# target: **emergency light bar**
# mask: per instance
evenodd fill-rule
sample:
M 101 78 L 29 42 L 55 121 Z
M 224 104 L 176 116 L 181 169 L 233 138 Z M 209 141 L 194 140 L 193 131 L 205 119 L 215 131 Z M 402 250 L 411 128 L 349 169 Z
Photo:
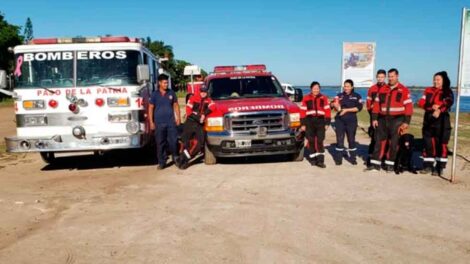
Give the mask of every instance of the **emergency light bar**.
M 137 38 L 131 38 L 123 36 L 118 36 L 114 37 L 88 37 L 66 38 L 41 38 L 33 39 L 28 43 L 33 45 L 50 44 L 63 44 L 84 43 L 108 43 L 127 42 L 131 42 L 138 43 L 141 41 Z
M 266 71 L 266 66 L 262 64 L 255 64 L 253 65 L 231 66 L 216 66 L 214 69 L 214 73 L 226 73 L 235 72 L 254 71 Z

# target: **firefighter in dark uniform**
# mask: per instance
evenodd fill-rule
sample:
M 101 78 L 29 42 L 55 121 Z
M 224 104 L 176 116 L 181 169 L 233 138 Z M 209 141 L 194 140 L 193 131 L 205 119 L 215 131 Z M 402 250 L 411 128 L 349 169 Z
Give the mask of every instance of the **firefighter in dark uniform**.
M 151 130 L 156 130 L 155 134 L 156 138 L 157 147 L 158 165 L 157 169 L 161 170 L 166 166 L 167 154 L 167 148 L 168 148 L 176 165 L 178 166 L 179 159 L 178 155 L 177 140 L 178 134 L 177 127 L 180 123 L 180 112 L 176 94 L 175 92 L 168 88 L 168 76 L 164 74 L 160 74 L 158 77 L 158 89 L 152 93 L 149 103 L 148 113 Z
M 373 125 L 376 130 L 376 142 L 368 170 L 380 170 L 382 160 L 385 156 L 385 168 L 387 172 L 394 172 L 395 161 L 398 150 L 400 134 L 408 129 L 413 111 L 413 106 L 411 97 L 408 88 L 401 84 L 398 79 L 399 75 L 398 70 L 391 68 L 388 72 L 389 83 L 382 88 L 375 100 L 372 113 Z M 389 147 L 386 154 L 387 142 Z
M 301 103 L 301 130 L 305 132 L 306 137 L 310 154 L 309 156 L 311 164 L 325 169 L 326 166 L 324 162 L 324 146 L 325 132 L 329 126 L 331 121 L 331 110 L 328 98 L 324 95 L 320 93 L 320 84 L 317 82 L 312 82 L 310 86 L 311 90 L 311 93 L 305 96 Z
M 355 137 L 358 124 L 357 116 L 357 112 L 361 111 L 363 107 L 362 99 L 360 95 L 354 91 L 354 84 L 352 80 L 348 79 L 343 83 L 343 92 L 338 94 L 334 99 L 332 105 L 337 112 L 335 119 L 335 128 L 337 142 L 334 157 L 335 165 L 341 165 L 344 154 L 345 156 L 345 150 L 349 155 L 350 161 L 353 165 L 357 165 L 356 154 L 357 150 Z M 345 149 L 344 142 L 345 135 L 347 136 L 348 144 L 349 149 Z
M 369 114 L 370 120 L 370 125 L 368 129 L 368 134 L 371 139 L 368 150 L 367 167 L 368 165 L 369 167 L 370 163 L 371 156 L 373 152 L 375 144 L 375 129 L 372 125 L 372 112 L 373 106 L 375 102 L 375 99 L 383 86 L 385 85 L 386 71 L 382 69 L 381 69 L 377 71 L 376 77 L 377 83 L 370 87 L 368 90 L 366 102 L 366 108 Z
M 433 80 L 434 86 L 426 88 L 423 95 L 417 104 L 425 110 L 422 132 L 424 142 L 423 161 L 423 169 L 420 173 L 431 173 L 435 175 L 441 176 L 443 170 L 446 166 L 448 153 L 447 148 L 451 133 L 451 128 L 449 112 L 453 104 L 454 99 L 453 94 L 450 88 L 450 81 L 447 73 L 444 71 L 435 74 Z
M 202 86 L 198 94 L 191 96 L 186 106 L 186 121 L 184 125 L 182 137 L 183 145 L 183 149 L 181 156 L 180 169 L 187 169 L 190 159 L 200 152 L 204 145 L 204 141 L 205 137 L 203 125 L 208 115 L 215 110 L 215 104 L 208 96 L 208 87 Z

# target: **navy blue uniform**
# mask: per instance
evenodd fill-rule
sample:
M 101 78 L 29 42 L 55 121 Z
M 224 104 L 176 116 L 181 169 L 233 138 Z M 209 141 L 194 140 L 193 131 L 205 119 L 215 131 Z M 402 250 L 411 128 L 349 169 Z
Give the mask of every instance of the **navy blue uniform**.
M 168 148 L 173 156 L 173 160 L 176 161 L 178 152 L 177 149 L 177 139 L 178 135 L 173 104 L 177 102 L 177 97 L 174 91 L 167 89 L 164 95 L 158 90 L 153 92 L 149 103 L 155 105 L 154 114 L 154 120 L 156 127 L 155 135 L 156 137 L 158 161 L 160 166 L 165 166 L 167 157 L 166 154 L 166 149 Z
M 352 163 L 356 164 L 356 152 L 357 152 L 355 136 L 358 123 L 356 112 L 349 112 L 341 116 L 339 112 L 335 117 L 336 136 L 337 142 L 336 149 L 334 157 L 336 164 L 342 164 L 342 159 L 346 151 L 348 152 Z M 358 93 L 352 92 L 349 95 L 344 92 L 339 94 L 335 97 L 334 101 L 340 104 L 342 110 L 347 109 L 354 108 L 358 108 L 359 112 L 363 109 L 362 98 Z M 347 150 L 344 145 L 344 140 L 346 134 L 349 148 Z

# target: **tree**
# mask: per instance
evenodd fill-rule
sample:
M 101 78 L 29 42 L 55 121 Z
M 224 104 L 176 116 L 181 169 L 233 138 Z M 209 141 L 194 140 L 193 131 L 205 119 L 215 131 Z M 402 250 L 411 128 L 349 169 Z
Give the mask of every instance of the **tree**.
M 23 39 L 19 32 L 21 27 L 9 24 L 4 18 L 3 13 L 0 13 L 0 69 L 4 69 L 8 71 L 12 71 L 14 66 L 14 59 L 13 54 L 10 53 L 8 49 L 9 47 L 13 47 L 22 43 Z
M 192 63 L 183 60 L 179 60 L 174 58 L 173 46 L 167 44 L 163 41 L 152 41 L 150 37 L 145 37 L 147 38 L 142 38 L 142 42 L 152 53 L 158 57 L 163 58 L 167 58 L 167 61 L 162 62 L 162 67 L 169 72 L 172 78 L 172 83 L 179 87 L 185 87 L 185 85 L 189 80 L 187 76 L 184 76 L 184 67 Z M 203 69 L 202 72 L 205 77 L 207 74 Z
M 24 42 L 25 44 L 32 40 L 34 36 L 33 35 L 33 25 L 31 19 L 28 17 L 26 21 L 26 22 L 23 35 L 24 37 Z

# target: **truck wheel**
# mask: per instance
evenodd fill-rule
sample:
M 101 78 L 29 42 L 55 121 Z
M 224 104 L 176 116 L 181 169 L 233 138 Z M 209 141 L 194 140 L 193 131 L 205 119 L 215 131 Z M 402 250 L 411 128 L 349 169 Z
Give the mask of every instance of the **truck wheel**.
M 42 159 L 45 163 L 52 164 L 56 161 L 55 155 L 54 152 L 40 152 L 40 155 Z
M 214 155 L 209 149 L 207 145 L 205 143 L 204 154 L 204 163 L 207 165 L 213 165 L 217 163 L 217 159 Z
M 298 162 L 303 160 L 304 158 L 304 152 L 305 148 L 303 146 L 302 149 L 297 153 L 293 154 L 292 160 Z

